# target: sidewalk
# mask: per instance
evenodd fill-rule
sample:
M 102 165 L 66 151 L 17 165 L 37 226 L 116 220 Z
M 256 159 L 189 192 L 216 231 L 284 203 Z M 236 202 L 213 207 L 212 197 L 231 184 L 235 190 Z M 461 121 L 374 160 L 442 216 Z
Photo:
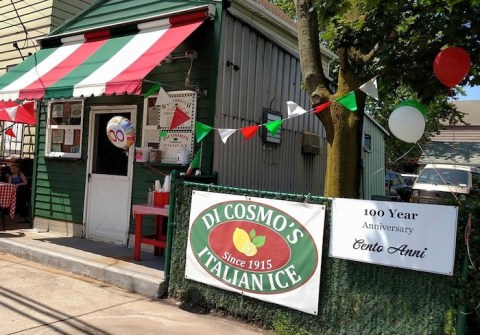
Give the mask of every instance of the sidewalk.
M 142 252 L 140 261 L 133 261 L 133 250 L 125 247 L 78 238 L 65 236 L 46 232 L 40 232 L 35 229 L 28 229 L 29 224 L 21 224 L 16 223 L 8 225 L 6 230 L 0 232 L 0 252 L 11 254 L 15 256 L 57 268 L 66 271 L 91 278 L 153 298 L 162 297 L 166 291 L 164 273 L 164 257 Z
M 137 331 L 141 329 L 144 334 L 157 334 L 160 328 L 170 334 L 224 334 L 232 330 L 237 334 L 273 334 L 269 331 L 259 329 L 254 326 L 237 321 L 211 315 L 197 315 L 183 310 L 179 304 L 170 299 L 155 299 L 163 296 L 166 290 L 164 275 L 164 256 L 155 256 L 151 253 L 142 252 L 140 261 L 133 261 L 133 249 L 99 242 L 29 229 L 29 224 L 9 223 L 6 230 L 0 231 L 0 253 L 14 255 L 0 257 L 17 257 L 86 277 L 140 294 L 146 298 L 132 306 L 128 305 L 116 315 L 112 310 L 106 308 L 106 315 L 97 316 L 101 322 L 99 326 L 114 329 L 125 327 L 133 327 Z M 140 309 L 149 322 L 142 319 L 138 321 L 131 319 L 138 316 Z M 33 284 L 38 286 L 36 291 L 43 289 L 44 285 L 39 277 L 39 281 Z M 148 307 L 141 307 L 137 304 L 147 304 Z M 72 326 L 67 323 L 58 327 Z M 6 286 L 2 284 L 2 290 L 7 290 Z M 57 300 L 66 299 L 51 296 Z M 91 318 L 93 317 L 91 313 L 85 313 Z M 115 331 L 107 334 L 115 334 L 120 333 Z M 37 330 L 32 329 L 32 335 Z

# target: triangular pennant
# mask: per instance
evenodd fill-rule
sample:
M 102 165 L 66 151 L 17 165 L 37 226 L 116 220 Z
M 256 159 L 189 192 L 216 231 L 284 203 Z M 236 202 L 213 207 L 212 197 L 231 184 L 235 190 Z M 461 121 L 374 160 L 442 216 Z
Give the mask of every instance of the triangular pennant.
M 287 101 L 288 118 L 290 118 L 298 116 L 308 112 L 306 110 L 298 106 L 295 102 L 291 101 Z
M 275 135 L 283 124 L 284 120 L 274 120 L 276 121 L 271 121 L 265 124 L 265 126 L 271 134 L 272 136 L 276 136 Z
M 187 170 L 186 174 L 189 175 L 191 175 L 192 174 L 194 169 L 200 169 L 201 165 L 202 148 L 200 148 L 200 149 L 195 155 Z
M 9 128 L 5 130 L 5 135 L 8 135 L 14 138 L 16 138 L 16 136 L 12 129 L 10 128 Z
M 5 108 L 6 113 L 8 114 L 12 122 L 14 122 L 17 114 L 18 108 L 21 106 L 13 106 L 15 107 L 11 107 Z
M 231 135 L 235 133 L 237 129 L 217 129 L 221 139 L 223 142 L 225 144 L 227 140 Z
M 358 88 L 371 97 L 377 100 L 379 100 L 378 91 L 377 80 L 376 78 L 372 78 L 372 79 L 360 86 L 361 87 Z
M 152 95 L 159 90 L 160 86 L 160 84 L 159 83 L 155 83 L 150 87 L 144 95 L 144 97 L 145 99 Z
M 180 109 L 181 108 L 176 107 L 169 130 L 172 130 L 179 126 L 190 119 L 190 117 Z
M 258 125 L 254 126 L 250 126 L 246 127 L 240 129 L 242 134 L 246 140 L 248 140 L 252 138 L 255 134 L 257 131 L 259 127 Z
M 166 137 L 168 134 L 168 132 L 164 130 L 161 130 L 159 134 L 160 138 Z
M 3 102 L 0 101 L 0 119 L 4 121 L 34 125 L 36 124 L 35 104 L 33 101 L 25 102 L 22 106 L 13 101 Z
M 195 122 L 195 134 L 197 143 L 201 141 L 213 128 L 205 124 L 199 122 Z
M 169 105 L 168 104 L 170 103 L 171 99 L 169 95 L 167 93 L 163 88 L 164 87 L 160 87 L 155 104 L 155 106 L 159 106 L 163 104 Z
M 354 91 L 353 91 L 342 97 L 337 100 L 336 101 L 341 104 L 345 107 L 351 111 L 356 111 L 357 109 L 357 107 L 355 93 Z
M 15 122 L 19 123 L 23 123 L 33 125 L 37 124 L 36 123 L 35 102 L 31 101 L 22 104 L 15 117 Z
M 315 113 L 319 113 L 321 112 L 331 105 L 331 103 L 333 102 L 329 101 L 328 102 L 321 104 L 313 108 L 313 112 Z

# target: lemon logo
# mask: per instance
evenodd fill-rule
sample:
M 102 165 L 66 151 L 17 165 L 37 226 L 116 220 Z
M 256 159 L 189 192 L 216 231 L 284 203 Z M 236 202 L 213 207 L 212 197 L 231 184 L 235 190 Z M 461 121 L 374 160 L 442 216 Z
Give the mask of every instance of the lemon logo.
M 247 256 L 251 257 L 257 254 L 259 248 L 264 245 L 266 240 L 265 236 L 256 236 L 256 233 L 254 229 L 251 230 L 249 235 L 244 229 L 236 227 L 232 237 L 233 243 L 236 249 Z

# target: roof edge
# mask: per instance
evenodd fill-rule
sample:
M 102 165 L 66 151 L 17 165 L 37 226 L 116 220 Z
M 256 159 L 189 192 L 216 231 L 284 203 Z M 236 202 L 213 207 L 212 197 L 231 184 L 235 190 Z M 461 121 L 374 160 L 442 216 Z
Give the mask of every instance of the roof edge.
M 73 31 L 66 33 L 62 34 L 50 35 L 42 37 L 36 40 L 41 45 L 46 41 L 55 40 L 71 36 L 82 34 L 89 32 L 113 28 L 117 28 L 123 26 L 127 26 L 139 23 L 144 22 L 162 19 L 168 17 L 179 14 L 183 14 L 198 11 L 205 8 L 208 12 L 209 18 L 214 18 L 216 14 L 216 10 L 215 5 L 211 4 L 204 4 L 199 6 L 193 7 L 186 9 L 162 13 L 158 15 L 154 15 L 138 20 L 123 21 L 113 25 L 111 24 L 99 26 L 90 29 Z M 98 2 L 93 6 L 88 9 L 91 9 L 106 0 L 103 0 Z M 78 16 L 73 19 L 80 18 L 81 20 L 81 15 Z

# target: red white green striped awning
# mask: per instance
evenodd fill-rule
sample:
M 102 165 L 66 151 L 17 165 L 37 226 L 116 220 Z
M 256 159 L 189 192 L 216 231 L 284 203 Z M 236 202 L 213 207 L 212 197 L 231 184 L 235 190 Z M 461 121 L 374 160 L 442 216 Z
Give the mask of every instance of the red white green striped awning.
M 62 39 L 62 46 L 42 49 L 8 72 L 0 78 L 0 101 L 19 100 L 28 100 L 46 98 L 57 98 L 84 97 L 119 94 L 139 95 L 141 93 L 142 81 L 149 72 L 156 66 L 198 27 L 208 16 L 208 10 L 201 11 L 139 24 L 137 33 L 121 36 L 112 36 L 108 30 L 83 34 Z

